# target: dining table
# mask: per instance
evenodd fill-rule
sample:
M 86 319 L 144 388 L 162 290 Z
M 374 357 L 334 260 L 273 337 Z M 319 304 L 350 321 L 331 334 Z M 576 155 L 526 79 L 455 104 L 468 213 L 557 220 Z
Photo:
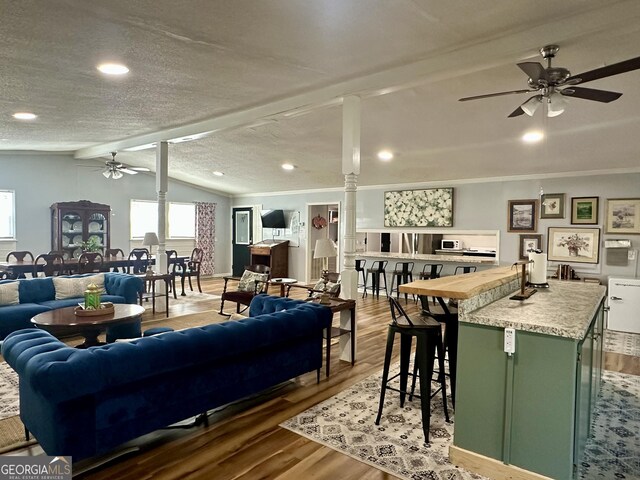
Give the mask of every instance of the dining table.
M 0 262 L 0 272 L 6 272 L 9 278 L 22 278 L 27 274 L 33 274 L 35 265 L 33 261 L 20 261 L 13 259 L 9 261 Z M 125 270 L 134 265 L 134 260 L 118 256 L 104 256 L 101 268 L 106 271 L 114 269 L 121 269 Z M 64 269 L 66 273 L 78 273 L 78 258 L 74 258 L 64 259 Z M 184 268 L 186 264 L 189 260 L 191 256 L 177 256 L 169 259 L 169 265 L 176 263 Z M 151 265 L 156 265 L 156 256 L 152 256 L 149 261 Z M 39 264 L 37 268 L 38 273 L 42 271 L 43 264 Z M 184 295 L 184 285 L 182 285 L 182 295 Z

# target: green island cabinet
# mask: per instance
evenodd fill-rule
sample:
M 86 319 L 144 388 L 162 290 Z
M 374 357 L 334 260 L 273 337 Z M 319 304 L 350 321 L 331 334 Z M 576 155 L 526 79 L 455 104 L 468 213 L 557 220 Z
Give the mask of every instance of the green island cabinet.
M 549 478 L 562 480 L 575 478 L 577 465 L 581 460 L 589 433 L 593 409 L 600 387 L 603 362 L 603 304 L 605 288 L 598 285 L 567 281 L 550 281 L 550 289 L 542 289 L 525 301 L 510 300 L 507 296 L 477 309 L 460 314 L 454 446 Z M 504 333 L 506 327 L 515 328 L 515 352 L 510 355 L 504 352 Z

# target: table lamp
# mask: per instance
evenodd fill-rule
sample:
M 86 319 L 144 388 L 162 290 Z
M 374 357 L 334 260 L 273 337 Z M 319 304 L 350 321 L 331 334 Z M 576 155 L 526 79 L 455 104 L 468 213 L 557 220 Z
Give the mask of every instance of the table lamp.
M 335 243 L 330 238 L 323 238 L 316 240 L 313 258 L 323 258 L 323 270 L 322 277 L 324 285 L 322 294 L 320 298 L 320 303 L 325 305 L 330 304 L 329 296 L 327 293 L 328 271 L 328 259 L 337 256 L 337 249 Z
M 154 245 L 159 245 L 159 240 L 155 232 L 146 232 L 142 244 L 143 246 L 147 246 L 149 249 L 149 255 L 154 255 L 152 250 Z M 147 273 L 153 273 L 150 261 L 149 263 Z

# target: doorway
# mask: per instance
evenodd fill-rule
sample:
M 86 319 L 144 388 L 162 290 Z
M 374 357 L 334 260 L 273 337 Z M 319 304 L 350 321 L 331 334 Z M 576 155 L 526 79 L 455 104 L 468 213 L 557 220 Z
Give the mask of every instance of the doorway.
M 306 281 L 309 282 L 317 281 L 322 275 L 323 258 L 313 258 L 314 254 L 315 244 L 318 239 L 329 238 L 335 242 L 338 250 L 337 256 L 328 259 L 328 270 L 331 272 L 340 272 L 341 245 L 340 236 L 341 232 L 340 215 L 340 201 L 335 203 L 307 204 L 307 215 L 309 227 L 307 239 L 306 272 Z
M 238 207 L 232 209 L 232 276 L 241 276 L 246 266 L 250 264 L 250 246 L 253 242 L 253 209 L 250 207 Z

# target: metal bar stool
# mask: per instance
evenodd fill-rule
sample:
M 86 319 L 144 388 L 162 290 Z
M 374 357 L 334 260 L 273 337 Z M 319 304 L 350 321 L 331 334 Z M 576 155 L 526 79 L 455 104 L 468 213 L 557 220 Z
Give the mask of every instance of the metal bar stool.
M 396 294 L 396 298 L 399 298 L 399 286 L 414 280 L 412 274 L 414 266 L 414 262 L 396 262 L 394 269 L 392 273 L 392 281 L 390 291 L 389 289 L 389 294 L 392 295 L 395 289 Z M 405 302 L 407 302 L 408 294 L 404 293 L 405 298 Z
M 422 280 L 440 278 L 443 268 L 443 264 L 430 264 L 428 263 L 423 266 L 423 268 L 419 278 Z M 436 304 L 436 299 L 434 296 L 432 300 L 434 305 Z M 417 304 L 417 298 L 416 301 Z
M 414 395 L 415 379 L 418 375 L 420 380 L 420 394 L 421 406 L 423 429 L 426 443 L 429 443 L 430 411 L 431 398 L 442 391 L 443 407 L 446 421 L 449 422 L 449 418 L 446 394 L 446 384 L 444 374 L 444 356 L 441 325 L 430 317 L 422 317 L 418 320 L 411 320 L 395 298 L 389 297 L 392 321 L 389 325 L 381 390 L 378 413 L 375 424 L 379 426 L 382 415 L 386 390 L 392 390 L 400 393 L 400 406 L 403 408 L 407 392 L 410 396 L 410 402 Z M 401 334 L 400 373 L 389 378 L 389 371 L 395 335 L 396 333 Z M 439 387 L 432 395 L 431 390 L 431 384 L 433 373 L 433 362 L 437 355 L 438 363 L 438 380 Z M 416 368 L 413 373 L 409 373 L 409 363 L 411 352 L 411 344 L 414 336 L 417 340 L 415 359 Z M 389 382 L 400 376 L 400 389 L 389 386 Z M 411 392 L 407 391 L 407 381 L 409 375 L 413 375 L 413 386 Z
M 369 274 L 371 274 L 371 289 L 372 295 L 376 295 L 379 299 L 380 283 L 381 275 L 384 281 L 384 286 L 385 294 L 389 295 L 388 294 L 387 284 L 386 277 L 386 273 L 385 269 L 388 261 L 380 261 L 373 261 L 372 267 L 366 270 L 363 299 L 367 294 L 367 285 Z
M 454 273 L 454 275 L 471 273 L 472 272 L 476 272 L 478 267 L 474 266 L 456 266 Z
M 362 259 L 356 259 L 355 262 L 355 269 L 358 273 L 358 277 L 362 273 L 363 282 L 362 284 L 358 284 L 357 289 L 361 287 L 363 287 L 365 290 L 363 294 L 363 299 L 366 293 L 366 274 L 365 270 L 366 260 Z

